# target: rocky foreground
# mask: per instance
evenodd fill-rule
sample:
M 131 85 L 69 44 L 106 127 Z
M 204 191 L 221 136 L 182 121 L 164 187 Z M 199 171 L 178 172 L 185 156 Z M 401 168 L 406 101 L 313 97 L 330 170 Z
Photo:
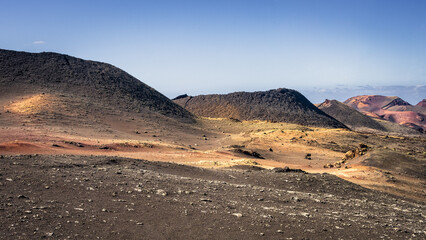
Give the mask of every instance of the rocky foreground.
M 114 157 L 68 156 L 19 155 L 15 156 L 0 156 L 1 168 L 0 174 L 1 224 L 0 239 L 52 238 L 91 239 L 99 238 L 104 239 L 363 239 L 425 239 L 425 203 L 416 203 L 380 192 L 367 189 L 328 174 L 309 174 L 289 169 L 264 170 L 254 167 L 246 167 L 238 169 L 210 170 L 168 163 L 152 162 Z

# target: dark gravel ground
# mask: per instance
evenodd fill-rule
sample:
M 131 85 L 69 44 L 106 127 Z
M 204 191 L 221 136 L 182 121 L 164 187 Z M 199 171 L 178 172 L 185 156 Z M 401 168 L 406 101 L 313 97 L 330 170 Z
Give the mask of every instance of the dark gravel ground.
M 44 238 L 75 239 L 282 239 L 425 239 L 425 205 L 361 187 L 328 174 L 312 174 L 266 170 L 251 167 L 237 169 L 209 170 L 168 163 L 151 162 L 124 158 L 95 156 L 67 156 L 20 155 L 16 156 L 0 156 L 0 203 L 0 239 L 37 239 Z

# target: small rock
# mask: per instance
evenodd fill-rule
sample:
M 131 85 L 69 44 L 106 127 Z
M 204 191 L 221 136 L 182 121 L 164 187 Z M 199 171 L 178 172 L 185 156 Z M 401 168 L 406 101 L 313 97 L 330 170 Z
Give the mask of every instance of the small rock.
M 169 194 L 164 190 L 162 189 L 158 189 L 156 192 L 157 195 L 166 196 Z
M 241 213 L 233 213 L 232 215 L 237 217 L 240 218 L 243 216 Z
M 300 214 L 305 217 L 309 217 L 311 215 L 309 213 L 303 212 Z

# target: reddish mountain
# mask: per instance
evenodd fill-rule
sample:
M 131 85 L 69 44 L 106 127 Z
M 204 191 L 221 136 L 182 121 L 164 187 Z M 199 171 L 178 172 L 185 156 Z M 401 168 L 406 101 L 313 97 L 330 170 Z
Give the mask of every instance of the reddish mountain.
M 416 106 L 424 108 L 426 108 L 426 99 L 424 99 L 417 104 L 416 105 Z
M 420 131 L 426 130 L 426 123 L 425 119 L 426 109 L 422 107 L 425 101 L 424 100 L 415 106 L 413 106 L 399 97 L 393 96 L 369 95 L 361 95 L 363 96 L 358 96 L 347 99 L 344 103 L 349 106 L 371 117 L 375 117 L 381 119 L 406 125 L 411 127 Z
M 384 109 L 388 109 L 393 107 L 396 106 L 409 106 L 411 105 L 407 102 L 398 97 L 394 96 L 369 95 L 361 95 L 363 96 L 358 96 L 347 99 L 344 103 L 349 106 L 354 108 L 362 112 L 376 112 Z

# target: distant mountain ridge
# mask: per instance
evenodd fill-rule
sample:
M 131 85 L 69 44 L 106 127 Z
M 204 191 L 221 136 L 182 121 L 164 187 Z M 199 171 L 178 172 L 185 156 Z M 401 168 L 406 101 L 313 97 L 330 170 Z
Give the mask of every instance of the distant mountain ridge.
M 154 89 L 122 70 L 109 64 L 81 59 L 62 54 L 48 52 L 38 53 L 34 53 L 20 52 L 0 49 L 0 87 L 8 87 L 13 89 L 36 88 L 47 91 L 55 91 L 72 94 L 78 96 L 88 97 L 96 101 L 101 101 L 111 106 L 116 106 L 125 110 L 146 113 L 155 112 L 173 118 L 188 122 L 194 121 L 192 114 L 182 108 Z
M 368 112 L 375 112 L 380 110 L 381 109 L 386 109 L 390 108 L 394 106 L 403 106 L 410 105 L 409 103 L 403 100 L 396 96 L 392 96 L 372 95 L 360 95 L 362 96 L 358 96 L 352 97 L 343 102 L 343 103 L 360 111 L 363 112 L 363 111 Z
M 413 106 L 407 102 L 398 97 L 394 96 L 391 97 L 387 96 L 375 95 L 363 95 L 361 96 L 357 96 L 347 99 L 344 103 L 349 106 L 369 116 L 390 121 L 393 122 L 406 125 L 422 132 L 426 130 L 426 108 L 422 107 L 423 105 L 423 101 L 415 106 Z
M 294 90 L 282 88 L 268 91 L 248 92 L 236 92 L 222 95 L 218 94 L 193 96 L 181 95 L 173 101 L 198 116 L 206 117 L 229 118 L 233 118 L 243 120 L 266 120 L 270 121 L 294 123 L 302 125 L 335 128 L 347 128 L 346 126 L 323 112 L 316 107 L 300 93 Z

